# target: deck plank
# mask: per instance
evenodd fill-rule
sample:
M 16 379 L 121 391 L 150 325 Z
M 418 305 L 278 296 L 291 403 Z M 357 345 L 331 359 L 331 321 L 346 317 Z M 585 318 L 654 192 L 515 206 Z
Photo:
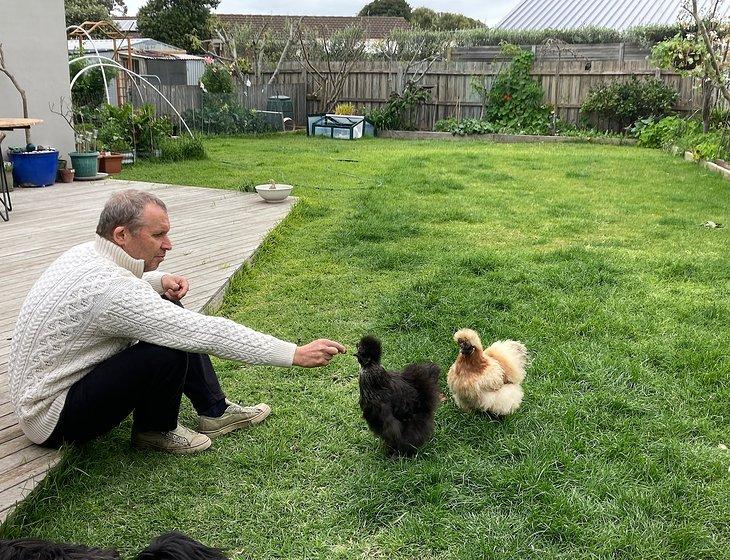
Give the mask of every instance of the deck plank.
M 267 204 L 253 194 L 220 189 L 114 180 L 87 183 L 57 184 L 50 188 L 17 189 L 11 193 L 13 208 L 9 222 L 0 223 L 0 260 L 2 267 L 0 301 L 0 522 L 5 520 L 17 502 L 27 496 L 60 459 L 59 453 L 33 444 L 23 435 L 9 401 L 7 372 L 11 338 L 22 302 L 35 281 L 46 267 L 65 250 L 76 244 L 92 240 L 99 213 L 106 199 L 114 192 L 130 187 L 155 193 L 165 202 L 170 213 L 173 248 L 160 269 L 187 275 L 192 289 L 185 303 L 189 309 L 202 310 L 227 283 L 230 278 L 255 251 L 271 229 L 288 214 L 296 199 L 291 199 L 281 204 Z

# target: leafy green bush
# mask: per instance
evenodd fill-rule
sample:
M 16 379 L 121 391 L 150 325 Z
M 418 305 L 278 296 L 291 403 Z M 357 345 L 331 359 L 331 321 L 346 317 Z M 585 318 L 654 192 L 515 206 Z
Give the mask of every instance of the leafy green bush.
M 229 71 L 221 64 L 214 63 L 206 65 L 201 81 L 205 87 L 207 92 L 211 94 L 227 94 L 233 92 L 233 80 Z
M 169 137 L 172 131 L 171 121 L 166 117 L 157 117 L 153 105 L 147 104 L 135 109 L 131 104 L 125 104 L 120 107 L 104 104 L 94 117 L 95 125 L 99 132 L 98 141 L 106 148 L 113 151 L 125 151 L 134 148 L 139 155 L 153 154 L 164 139 Z
M 514 57 L 508 68 L 500 73 L 495 79 L 490 90 L 487 94 L 487 103 L 485 113 L 486 119 L 499 127 L 503 127 L 519 133 L 532 134 L 546 134 L 549 129 L 550 108 L 543 104 L 544 91 L 541 85 L 532 79 L 530 73 L 534 57 L 533 53 L 521 49 L 513 45 L 503 45 L 503 52 Z
M 590 91 L 580 110 L 582 117 L 596 116 L 603 119 L 608 123 L 605 129 L 612 129 L 616 127 L 620 130 L 642 118 L 653 117 L 662 117 L 671 113 L 672 109 L 678 98 L 678 92 L 655 78 L 640 80 L 633 76 L 626 82 L 614 82 L 597 86 Z
M 656 148 L 667 148 L 677 142 L 683 135 L 701 132 L 702 127 L 700 123 L 696 121 L 683 119 L 677 116 L 670 116 L 659 120 L 651 118 L 646 119 L 642 119 L 635 124 L 632 131 L 637 138 L 637 143 L 639 146 Z
M 446 132 L 450 132 L 455 135 L 490 134 L 500 132 L 499 126 L 485 120 L 477 119 L 466 119 L 458 120 L 454 118 L 449 118 L 438 121 L 435 126 L 435 131 Z
M 71 93 L 72 104 L 78 111 L 82 108 L 95 108 L 100 106 L 107 99 L 104 90 L 104 80 L 101 68 L 97 67 L 86 71 L 80 76 L 75 83 Z M 70 79 L 73 79 L 77 73 L 87 66 L 87 60 L 80 60 L 73 63 L 69 66 Z M 104 70 L 108 81 L 117 75 L 116 69 L 106 67 Z M 77 57 L 78 53 L 71 55 Z
M 208 134 L 244 134 L 273 132 L 273 128 L 263 117 L 254 110 L 248 109 L 237 102 L 234 95 L 220 95 L 204 94 L 201 108 L 197 110 L 188 110 L 184 112 L 183 117 L 190 127 Z
M 375 109 L 366 117 L 378 130 L 414 130 L 417 113 L 419 107 L 430 100 L 430 92 L 426 89 L 411 82 L 408 82 L 403 93 L 399 95 L 395 92 L 391 93 L 389 100 L 383 108 Z
M 701 40 L 687 38 L 678 34 L 673 37 L 657 44 L 652 48 L 651 59 L 652 63 L 661 68 L 671 68 L 683 74 L 698 73 L 703 74 L 702 66 L 707 54 L 706 48 Z
M 162 161 L 177 161 L 206 159 L 207 155 L 201 140 L 196 137 L 183 136 L 176 138 L 169 138 L 164 140 L 160 145 L 160 154 L 159 159 Z

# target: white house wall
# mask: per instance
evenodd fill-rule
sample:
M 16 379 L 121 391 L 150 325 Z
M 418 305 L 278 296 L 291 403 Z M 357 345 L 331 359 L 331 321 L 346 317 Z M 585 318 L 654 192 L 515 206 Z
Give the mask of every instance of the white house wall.
M 74 139 L 72 130 L 63 118 L 52 113 L 48 105 L 52 103 L 58 111 L 59 99 L 64 98 L 66 106 L 70 105 L 70 93 L 64 8 L 64 0 L 29 0 L 24 2 L 13 2 L 12 8 L 3 9 L 0 19 L 0 41 L 3 47 L 6 65 L 14 75 L 21 87 L 26 91 L 29 117 L 42 119 L 44 123 L 31 128 L 31 140 L 38 145 L 51 146 L 59 149 L 63 157 L 74 148 Z M 0 73 L 0 117 L 22 117 L 22 103 L 19 95 L 8 78 Z M 25 145 L 24 131 L 13 131 L 3 142 L 3 150 L 12 145 Z

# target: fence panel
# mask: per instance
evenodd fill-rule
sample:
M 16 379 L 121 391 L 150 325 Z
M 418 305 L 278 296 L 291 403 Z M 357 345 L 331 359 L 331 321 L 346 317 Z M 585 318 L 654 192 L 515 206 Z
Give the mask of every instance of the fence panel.
M 577 124 L 580 117 L 579 109 L 591 89 L 601 83 L 629 79 L 632 74 L 641 77 L 656 77 L 679 91 L 679 99 L 675 108 L 683 114 L 700 110 L 701 96 L 698 89 L 699 81 L 655 68 L 646 60 L 626 56 L 626 47 L 623 60 L 570 60 L 541 59 L 535 62 L 532 71 L 533 78 L 541 84 L 545 91 L 545 102 L 554 106 L 560 118 Z M 489 88 L 498 74 L 507 64 L 503 61 L 450 61 L 434 63 L 420 83 L 431 91 L 431 100 L 419 114 L 415 125 L 421 130 L 432 130 L 437 120 L 449 117 L 478 118 L 482 111 L 482 101 L 471 85 L 473 75 Z M 316 73 L 305 70 L 296 61 L 282 64 L 274 85 L 253 85 L 238 92 L 239 102 L 250 108 L 266 110 L 268 97 L 275 95 L 286 95 L 292 98 L 296 125 L 305 127 L 306 115 L 322 111 L 322 99 L 317 96 L 318 79 Z M 355 104 L 364 114 L 386 104 L 390 95 L 405 79 L 403 65 L 386 61 L 363 61 L 356 63 L 344 82 L 338 101 Z M 202 91 L 196 86 L 163 86 L 161 90 L 181 113 L 188 109 L 200 109 Z M 172 109 L 150 88 L 142 88 L 142 99 L 156 106 L 160 114 L 174 115 Z M 341 63 L 332 63 L 330 77 L 335 79 Z M 274 70 L 262 74 L 263 84 L 267 82 Z M 327 74 L 327 66 L 319 63 L 319 72 Z M 727 104 L 721 98 L 716 105 L 727 108 Z M 139 97 L 136 93 L 130 97 L 139 104 Z

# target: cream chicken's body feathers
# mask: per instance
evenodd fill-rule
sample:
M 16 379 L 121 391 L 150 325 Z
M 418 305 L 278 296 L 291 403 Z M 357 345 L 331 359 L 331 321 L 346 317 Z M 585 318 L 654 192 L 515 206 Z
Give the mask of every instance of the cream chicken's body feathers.
M 480 410 L 500 416 L 511 414 L 520 406 L 523 396 L 521 384 L 524 380 L 528 354 L 526 347 L 520 342 L 511 340 L 497 341 L 484 350 L 478 334 L 470 329 L 461 329 L 454 335 L 454 339 L 460 347 L 460 353 L 448 373 L 447 382 L 457 404 L 461 408 L 467 410 Z

